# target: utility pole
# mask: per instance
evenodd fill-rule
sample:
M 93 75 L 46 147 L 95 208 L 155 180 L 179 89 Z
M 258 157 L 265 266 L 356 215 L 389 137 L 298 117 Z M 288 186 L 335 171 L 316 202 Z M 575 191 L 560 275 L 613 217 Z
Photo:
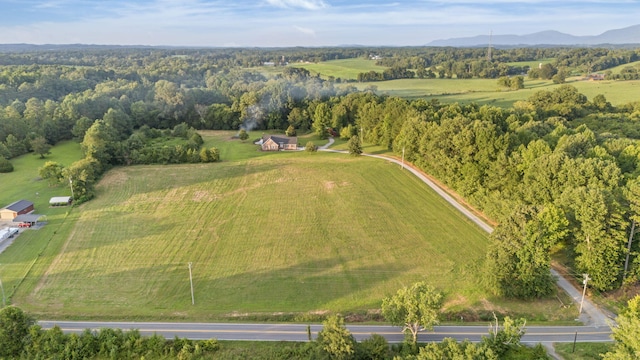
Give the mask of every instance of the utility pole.
M 0 288 L 2 292 L 2 307 L 3 309 L 6 305 L 6 301 L 4 289 L 1 279 L 0 280 Z
M 402 150 L 402 164 L 401 169 L 404 169 L 404 161 L 405 151 L 405 147 L 403 147 Z
M 583 307 L 584 300 L 586 292 L 587 284 L 589 280 L 591 280 L 588 274 L 583 274 L 584 278 L 583 283 L 584 287 L 583 289 L 582 298 L 579 311 L 579 314 L 581 314 Z
M 73 203 L 75 201 L 74 196 L 72 183 L 72 179 L 73 178 L 69 177 L 69 181 L 71 192 L 71 199 Z
M 191 290 L 191 294 L 192 304 L 193 306 L 195 302 L 194 297 L 194 291 L 192 277 L 192 262 L 189 262 L 188 264 L 189 270 L 190 284 Z
M 624 271 L 623 280 L 627 278 L 629 259 L 631 250 L 633 239 L 635 232 L 636 221 L 634 220 L 633 220 L 628 242 L 628 246 L 625 263 L 624 267 Z

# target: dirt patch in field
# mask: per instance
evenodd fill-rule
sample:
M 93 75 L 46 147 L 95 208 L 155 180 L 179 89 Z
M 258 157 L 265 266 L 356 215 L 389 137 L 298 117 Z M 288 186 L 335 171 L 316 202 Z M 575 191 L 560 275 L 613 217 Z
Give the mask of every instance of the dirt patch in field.
M 325 181 L 324 184 L 324 188 L 329 191 L 333 190 L 335 187 L 336 186 L 335 182 L 331 181 Z
M 208 202 L 212 201 L 216 199 L 216 196 L 207 191 L 195 191 L 192 200 L 195 202 Z

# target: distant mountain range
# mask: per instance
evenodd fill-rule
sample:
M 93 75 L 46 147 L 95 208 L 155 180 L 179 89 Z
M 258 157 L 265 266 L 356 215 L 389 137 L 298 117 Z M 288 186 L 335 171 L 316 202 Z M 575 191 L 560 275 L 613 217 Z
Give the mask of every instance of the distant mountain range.
M 612 45 L 635 44 L 640 44 L 640 24 L 620 29 L 610 30 L 595 36 L 576 36 L 551 30 L 525 35 L 485 35 L 480 35 L 472 37 L 456 38 L 432 41 L 426 46 L 439 46 L 470 47 L 487 46 L 491 42 L 492 45 L 497 47 L 504 46 L 558 46 L 562 45 L 571 46 L 590 46 L 611 44 Z

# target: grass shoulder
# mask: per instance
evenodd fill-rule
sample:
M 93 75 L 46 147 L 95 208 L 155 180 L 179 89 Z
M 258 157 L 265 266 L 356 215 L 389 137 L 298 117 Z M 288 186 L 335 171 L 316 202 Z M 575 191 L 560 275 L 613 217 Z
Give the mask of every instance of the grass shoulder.
M 554 344 L 555 351 L 566 360 L 598 360 L 603 359 L 601 355 L 613 349 L 613 343 L 576 342 L 574 349 L 574 343 L 558 343 Z

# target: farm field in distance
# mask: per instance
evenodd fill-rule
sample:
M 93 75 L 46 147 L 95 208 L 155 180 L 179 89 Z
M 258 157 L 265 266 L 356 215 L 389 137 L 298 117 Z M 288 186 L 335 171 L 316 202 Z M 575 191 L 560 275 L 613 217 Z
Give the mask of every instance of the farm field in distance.
M 562 85 L 555 84 L 550 80 L 530 80 L 525 77 L 525 89 L 514 91 L 502 88 L 497 83 L 497 79 L 403 79 L 360 83 L 354 82 L 347 84 L 362 90 L 373 87 L 377 93 L 412 99 L 418 98 L 437 99 L 443 103 L 449 103 L 458 102 L 463 104 L 472 103 L 493 105 L 503 107 L 511 107 L 514 102 L 527 99 L 537 91 L 544 90 L 550 91 Z M 584 81 L 581 76 L 567 78 L 566 83 L 575 87 L 590 99 L 599 94 L 604 95 L 615 107 L 639 100 L 637 95 L 640 91 L 640 80 L 618 81 Z M 385 67 L 375 65 L 375 60 L 359 59 L 344 59 L 313 63 L 295 63 L 288 66 L 303 67 L 315 74 L 320 73 L 323 78 L 331 76 L 338 78 L 356 80 L 358 73 L 371 71 L 384 72 Z M 540 63 L 549 63 L 554 59 L 545 59 L 538 61 L 516 62 L 507 64 L 523 66 L 536 66 Z M 615 73 L 628 66 L 637 66 L 639 62 L 619 66 L 611 69 Z
M 347 59 L 333 60 L 315 63 L 293 63 L 288 66 L 304 68 L 308 70 L 313 74 L 319 74 L 324 78 L 331 76 L 338 78 L 352 80 L 356 80 L 359 73 L 372 71 L 381 72 L 388 68 L 387 67 L 376 65 L 376 61 L 374 60 L 359 58 Z
M 542 90 L 551 91 L 560 86 L 549 80 L 529 80 L 525 78 L 524 89 L 512 91 L 498 87 L 496 79 L 403 79 L 377 82 L 353 83 L 358 89 L 362 90 L 372 86 L 376 87 L 376 93 L 412 99 L 419 98 L 436 99 L 443 103 L 452 103 L 457 102 L 463 104 L 474 103 L 492 105 L 503 107 L 511 107 L 514 102 L 528 99 L 537 91 Z M 575 87 L 590 100 L 598 94 L 604 95 L 609 102 L 615 106 L 623 105 L 631 102 L 638 101 L 638 93 L 640 93 L 640 80 L 616 81 L 605 80 L 599 81 L 585 81 L 578 77 L 567 78 L 566 84 Z
M 528 303 L 491 298 L 481 287 L 480 261 L 484 258 L 488 240 L 485 234 L 410 174 L 383 160 L 326 153 L 260 153 L 253 144 L 229 140 L 231 133 L 206 132 L 206 145 L 218 143 L 222 150 L 246 155 L 244 159 L 212 164 L 119 167 L 108 172 L 98 186 L 97 197 L 66 214 L 55 215 L 43 229 L 24 233 L 0 258 L 4 287 L 12 290 L 12 302 L 38 318 L 133 319 L 202 321 L 226 319 L 242 314 L 319 313 L 338 311 L 346 314 L 378 309 L 382 298 L 415 281 L 425 280 L 446 292 L 446 311 L 464 313 L 503 311 L 529 315 L 537 319 L 572 320 L 571 309 L 561 308 L 556 299 Z M 191 305 L 188 263 L 192 262 L 196 305 Z

